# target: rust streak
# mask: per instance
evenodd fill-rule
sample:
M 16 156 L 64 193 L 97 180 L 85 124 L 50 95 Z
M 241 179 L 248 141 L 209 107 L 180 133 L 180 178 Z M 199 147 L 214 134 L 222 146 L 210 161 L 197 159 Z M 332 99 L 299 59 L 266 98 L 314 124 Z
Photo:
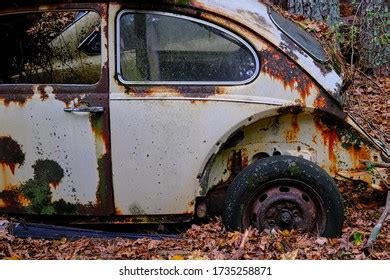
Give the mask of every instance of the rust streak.
M 241 164 L 242 168 L 244 168 L 248 166 L 249 164 L 249 160 L 248 151 L 246 149 L 242 149 L 241 152 Z
M 291 128 L 285 131 L 285 137 L 287 141 L 295 141 L 298 137 L 299 132 L 300 130 L 298 122 L 298 116 L 297 114 L 293 114 L 291 120 Z
M 8 167 L 6 164 L 1 163 L 0 166 L 1 164 L 1 171 L 3 180 L 2 185 L 3 185 L 3 189 L 6 189 L 8 187 L 10 180 L 9 176 Z
M 44 101 L 49 98 L 49 96 L 46 91 L 44 87 L 39 87 L 38 90 L 40 95 L 40 99 L 43 101 Z
M 337 170 L 337 158 L 335 148 L 338 142 L 340 141 L 337 132 L 336 128 L 328 127 L 326 127 L 322 124 L 316 121 L 315 124 L 318 131 L 319 131 L 324 143 L 324 145 L 328 147 L 328 157 L 331 162 L 330 171 L 334 174 L 336 174 Z
M 148 86 L 138 87 L 124 86 L 124 92 L 129 95 L 139 97 L 178 97 L 201 98 L 206 98 L 210 96 L 217 95 L 221 95 L 225 94 L 225 87 L 205 86 Z

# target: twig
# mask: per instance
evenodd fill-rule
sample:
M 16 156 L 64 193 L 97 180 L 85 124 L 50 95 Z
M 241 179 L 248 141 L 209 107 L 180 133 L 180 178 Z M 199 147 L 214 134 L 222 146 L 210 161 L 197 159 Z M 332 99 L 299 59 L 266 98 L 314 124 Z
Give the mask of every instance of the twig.
M 390 191 L 388 191 L 387 194 L 386 204 L 385 209 L 377 223 L 373 229 L 367 242 L 366 247 L 368 250 L 372 251 L 373 249 L 374 243 L 382 228 L 383 224 L 385 221 L 390 211 Z
M 244 234 L 239 247 L 236 251 L 232 256 L 231 259 L 234 260 L 239 260 L 244 255 L 245 251 L 244 249 L 246 241 L 248 237 L 251 230 L 247 229 Z
M 366 160 L 361 160 L 360 162 L 364 163 L 367 167 L 367 165 L 371 165 L 375 167 L 386 168 L 390 168 L 390 163 L 385 163 L 373 162 Z
M 383 95 L 386 95 L 385 91 L 382 88 L 378 83 L 366 74 L 361 70 L 359 69 L 355 69 L 360 73 L 366 78 L 371 81 L 375 86 L 376 84 L 376 87 L 380 90 Z

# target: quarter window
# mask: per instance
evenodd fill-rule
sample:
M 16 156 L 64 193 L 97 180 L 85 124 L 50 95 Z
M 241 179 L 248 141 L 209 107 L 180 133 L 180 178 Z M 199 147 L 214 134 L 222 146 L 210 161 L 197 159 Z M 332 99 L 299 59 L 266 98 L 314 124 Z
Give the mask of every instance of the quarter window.
M 119 31 L 118 46 L 118 75 L 123 83 L 178 83 L 182 82 L 200 84 L 204 83 L 223 84 L 233 84 L 250 82 L 256 76 L 259 70 L 259 62 L 255 52 L 250 45 L 232 33 L 209 23 L 188 17 L 157 13 L 122 12 L 118 20 Z

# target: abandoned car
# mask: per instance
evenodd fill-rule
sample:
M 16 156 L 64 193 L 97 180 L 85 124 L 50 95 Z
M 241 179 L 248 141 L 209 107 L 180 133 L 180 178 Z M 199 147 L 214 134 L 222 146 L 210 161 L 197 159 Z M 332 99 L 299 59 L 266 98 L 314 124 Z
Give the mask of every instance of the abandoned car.
M 331 68 L 327 54 L 313 37 L 265 5 L 256 0 L 236 1 L 198 0 L 178 1 L 41 1 L 1 1 L 0 6 L 0 117 L 0 213 L 31 216 L 54 217 L 76 223 L 175 223 L 220 213 L 228 230 L 240 230 L 251 226 L 261 229 L 294 229 L 315 232 L 324 236 L 334 236 L 340 233 L 344 215 L 342 198 L 334 179 L 361 181 L 378 190 L 384 189 L 385 170 L 369 168 L 390 161 L 388 148 L 361 128 L 343 109 L 345 87 L 341 75 Z

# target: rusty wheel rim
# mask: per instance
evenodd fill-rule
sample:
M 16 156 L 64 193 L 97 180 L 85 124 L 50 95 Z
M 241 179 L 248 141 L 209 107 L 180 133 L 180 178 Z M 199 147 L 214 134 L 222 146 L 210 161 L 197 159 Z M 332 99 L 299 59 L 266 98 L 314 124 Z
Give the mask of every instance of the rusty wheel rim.
M 280 181 L 262 187 L 259 191 L 254 193 L 251 197 L 244 212 L 243 222 L 245 227 L 254 226 L 261 230 L 267 229 L 290 230 L 294 229 L 307 232 L 311 232 L 315 231 L 320 232 L 324 229 L 325 223 L 324 207 L 320 198 L 311 187 L 302 182 L 288 181 Z

